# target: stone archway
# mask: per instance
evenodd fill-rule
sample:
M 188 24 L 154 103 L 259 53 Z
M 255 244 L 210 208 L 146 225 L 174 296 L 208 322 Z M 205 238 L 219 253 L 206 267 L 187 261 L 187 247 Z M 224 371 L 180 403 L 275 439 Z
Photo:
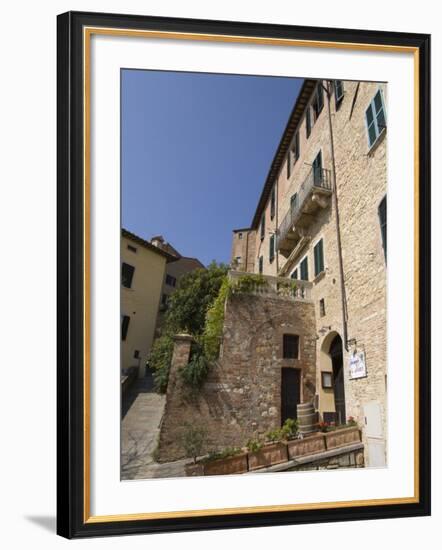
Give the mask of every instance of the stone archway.
M 342 424 L 346 422 L 345 396 L 342 337 L 335 331 L 331 331 L 324 339 L 321 346 L 319 361 L 320 375 L 319 385 L 320 393 L 320 404 L 319 409 L 324 421 L 334 421 L 338 424 Z M 327 384 L 329 380 L 332 384 Z

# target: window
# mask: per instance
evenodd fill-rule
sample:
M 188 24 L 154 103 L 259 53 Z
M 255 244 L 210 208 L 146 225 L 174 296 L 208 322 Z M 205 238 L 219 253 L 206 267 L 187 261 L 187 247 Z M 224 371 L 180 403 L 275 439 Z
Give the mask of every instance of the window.
M 121 337 L 123 341 L 125 341 L 127 336 L 130 319 L 130 317 L 126 315 L 125 314 L 122 318 L 121 333 Z
M 325 306 L 325 301 L 323 297 L 321 300 L 320 298 L 319 305 L 320 317 L 324 317 L 326 315 Z
M 319 187 L 321 186 L 322 178 L 322 154 L 320 150 L 313 162 L 313 173 L 314 185 Z
M 298 204 L 298 197 L 297 193 L 296 193 L 291 196 L 290 203 L 291 211 L 293 212 L 296 208 Z
M 311 115 L 310 106 L 308 106 L 306 112 L 306 137 L 309 138 L 311 131 Z
M 297 359 L 299 356 L 299 336 L 291 334 L 283 334 L 283 359 Z
M 140 354 L 139 350 L 134 350 L 134 358 L 138 359 L 139 357 L 140 359 Z
M 262 274 L 263 272 L 263 256 L 260 256 L 259 259 L 259 274 Z
M 239 234 L 238 232 L 238 239 L 241 240 L 243 236 L 244 235 L 240 232 Z
M 123 263 L 122 266 L 122 285 L 127 288 L 131 288 L 135 268 L 129 264 Z
M 324 258 L 323 243 L 323 239 L 321 239 L 314 247 L 314 265 L 315 277 L 324 271 Z
M 293 149 L 293 163 L 294 165 L 299 158 L 300 154 L 300 148 L 299 133 L 298 131 L 295 135 L 295 137 Z
M 167 285 L 174 287 L 176 286 L 176 282 L 177 282 L 176 278 L 168 274 L 166 274 L 166 279 L 165 281 Z
M 127 249 L 134 253 L 138 252 L 137 251 L 137 248 L 129 244 L 127 245 Z
M 385 195 L 380 203 L 378 208 L 378 212 L 381 232 L 382 244 L 384 251 L 384 257 L 387 262 L 387 198 Z
M 313 110 L 314 114 L 314 120 L 316 121 L 318 118 L 322 109 L 324 104 L 323 97 L 323 93 L 322 82 L 319 82 L 317 86 L 315 96 L 312 105 Z
M 271 204 L 270 215 L 272 220 L 274 219 L 275 213 L 276 197 L 275 188 L 272 189 L 271 198 Z
M 297 280 L 298 278 L 298 269 L 296 269 L 292 272 L 291 277 L 291 278 Z
M 289 179 L 291 175 L 291 159 L 290 150 L 287 155 L 287 160 L 286 164 L 287 168 L 287 179 Z
M 261 219 L 260 232 L 260 236 L 261 240 L 263 240 L 265 236 L 265 214 L 264 212 Z
M 270 263 L 272 263 L 274 259 L 275 255 L 275 235 L 271 235 L 269 241 L 269 259 Z
M 306 256 L 302 261 L 300 265 L 300 279 L 306 281 L 308 281 L 308 259 Z
M 344 96 L 344 92 L 343 83 L 341 80 L 335 80 L 334 82 L 335 102 L 336 109 L 338 109 Z
M 367 132 L 369 147 L 371 148 L 377 140 L 382 132 L 386 127 L 386 119 L 383 99 L 381 90 L 378 91 L 371 102 L 365 113 Z

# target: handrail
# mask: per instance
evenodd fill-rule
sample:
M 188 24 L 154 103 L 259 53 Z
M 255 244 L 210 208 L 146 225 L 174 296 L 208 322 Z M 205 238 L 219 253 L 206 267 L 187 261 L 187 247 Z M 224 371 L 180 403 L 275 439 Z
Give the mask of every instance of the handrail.
M 253 274 L 237 271 L 228 271 L 229 279 L 233 281 L 238 280 L 238 285 L 237 290 L 233 285 L 233 293 L 248 293 L 256 295 L 270 295 L 301 300 L 310 300 L 311 296 L 311 289 L 313 285 L 311 282 L 307 281 L 274 276 Z M 247 281 L 247 285 L 240 284 L 242 278 Z

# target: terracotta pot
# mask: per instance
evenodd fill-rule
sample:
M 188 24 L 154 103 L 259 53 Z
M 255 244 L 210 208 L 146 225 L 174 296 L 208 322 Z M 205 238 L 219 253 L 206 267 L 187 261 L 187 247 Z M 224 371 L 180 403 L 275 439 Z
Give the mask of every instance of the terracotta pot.
M 322 452 L 326 450 L 325 439 L 324 434 L 318 434 L 300 439 L 292 440 L 287 442 L 288 453 L 289 459 L 293 459 L 299 457 L 317 453 Z
M 249 468 L 251 471 L 288 461 L 287 444 L 281 442 L 264 445 L 260 450 L 249 454 L 248 456 Z
M 215 460 L 204 463 L 204 475 L 219 475 L 240 474 L 248 471 L 247 452 L 229 457 Z
M 349 445 L 355 443 L 361 442 L 361 436 L 359 428 L 356 426 L 347 428 L 337 429 L 331 432 L 327 432 L 325 435 L 325 440 L 327 449 L 332 449 Z

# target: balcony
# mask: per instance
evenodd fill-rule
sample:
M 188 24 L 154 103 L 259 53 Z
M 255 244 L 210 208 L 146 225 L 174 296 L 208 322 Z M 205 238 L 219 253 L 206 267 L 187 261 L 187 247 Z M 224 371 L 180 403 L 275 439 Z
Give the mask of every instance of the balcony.
M 276 241 L 276 246 L 278 250 L 283 256 L 288 257 L 301 238 L 306 235 L 306 229 L 315 219 L 315 214 L 319 208 L 326 208 L 329 203 L 329 198 L 332 193 L 332 189 L 330 171 L 325 169 L 314 169 L 312 168 L 300 188 L 288 212 L 279 226 Z
M 278 297 L 295 301 L 311 301 L 311 293 L 312 283 L 304 280 L 297 280 L 281 277 L 253 274 L 230 270 L 228 276 L 233 285 L 232 290 L 233 294 L 248 294 L 262 296 Z

